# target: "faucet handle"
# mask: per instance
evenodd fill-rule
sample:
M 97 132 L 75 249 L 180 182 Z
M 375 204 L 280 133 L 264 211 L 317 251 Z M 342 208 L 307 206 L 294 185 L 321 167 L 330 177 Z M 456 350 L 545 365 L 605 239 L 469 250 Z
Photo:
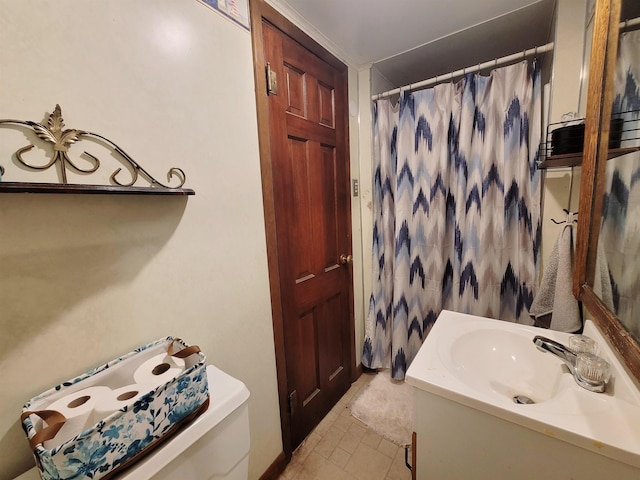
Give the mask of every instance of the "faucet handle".
M 584 380 L 594 385 L 597 384 L 604 384 L 608 382 L 610 377 L 610 364 L 605 360 L 603 358 L 591 353 L 579 353 L 576 359 L 576 373 Z
M 598 352 L 598 345 L 595 340 L 585 335 L 574 335 L 569 338 L 569 348 L 576 353 L 590 353 L 596 355 Z

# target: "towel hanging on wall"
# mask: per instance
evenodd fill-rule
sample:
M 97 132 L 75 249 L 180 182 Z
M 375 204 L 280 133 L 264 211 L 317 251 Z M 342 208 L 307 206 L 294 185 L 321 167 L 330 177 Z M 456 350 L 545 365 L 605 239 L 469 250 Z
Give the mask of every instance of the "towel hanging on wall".
M 541 284 L 529 310 L 530 315 L 541 323 L 547 323 L 551 316 L 549 329 L 573 333 L 582 329 L 582 321 L 578 303 L 572 292 L 573 262 L 574 253 L 573 242 L 573 214 L 568 214 L 568 218 L 555 244 L 544 270 Z

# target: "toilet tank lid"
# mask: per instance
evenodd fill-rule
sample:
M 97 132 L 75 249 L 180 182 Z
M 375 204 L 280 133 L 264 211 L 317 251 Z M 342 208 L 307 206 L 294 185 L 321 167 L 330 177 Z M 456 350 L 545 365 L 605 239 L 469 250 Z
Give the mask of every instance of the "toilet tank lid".
M 191 423 L 162 445 L 155 451 L 125 472 L 118 480 L 136 480 L 150 477 L 159 471 L 180 455 L 199 439 L 210 431 L 237 409 L 247 402 L 249 395 L 249 391 L 241 381 L 227 374 L 214 366 L 208 365 L 207 371 L 210 399 L 210 403 L 208 409 Z
M 239 380 L 227 374 L 213 365 L 209 365 L 206 369 L 207 373 L 210 399 L 210 403 L 208 409 L 184 429 L 178 436 L 187 431 L 189 431 L 194 441 L 204 435 L 249 399 L 250 393 L 246 386 Z
M 41 480 L 41 477 L 36 467 L 34 467 L 19 476 L 14 479 L 15 480 Z

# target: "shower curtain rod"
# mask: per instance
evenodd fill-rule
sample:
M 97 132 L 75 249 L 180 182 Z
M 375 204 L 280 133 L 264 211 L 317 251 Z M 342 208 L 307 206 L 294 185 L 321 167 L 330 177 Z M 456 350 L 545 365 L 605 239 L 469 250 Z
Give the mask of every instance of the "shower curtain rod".
M 406 90 L 413 90 L 435 84 L 448 79 L 451 80 L 456 77 L 469 73 L 473 73 L 486 68 L 500 66 L 517 60 L 520 58 L 524 59 L 528 56 L 547 52 L 553 50 L 553 41 L 545 45 L 537 47 L 482 63 L 441 75 L 438 75 L 432 78 L 377 94 L 371 96 L 372 100 L 388 97 Z
M 640 17 L 636 17 L 638 18 L 629 19 L 621 22 L 619 26 L 620 30 L 626 30 L 627 28 L 631 28 L 635 26 L 640 25 Z

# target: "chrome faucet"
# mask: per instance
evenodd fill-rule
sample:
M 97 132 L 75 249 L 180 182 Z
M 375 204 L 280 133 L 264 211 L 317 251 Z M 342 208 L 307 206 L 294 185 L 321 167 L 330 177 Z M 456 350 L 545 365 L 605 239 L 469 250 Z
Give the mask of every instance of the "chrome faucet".
M 602 393 L 606 390 L 607 375 L 602 375 L 600 371 L 596 369 L 587 369 L 587 374 L 580 372 L 577 364 L 578 354 L 563 344 L 542 336 L 535 336 L 533 342 L 540 351 L 550 353 L 559 358 L 567 367 L 573 376 L 577 384 L 583 388 L 593 392 Z M 592 354 L 583 354 L 587 356 Z M 599 359 L 603 362 L 605 360 Z

